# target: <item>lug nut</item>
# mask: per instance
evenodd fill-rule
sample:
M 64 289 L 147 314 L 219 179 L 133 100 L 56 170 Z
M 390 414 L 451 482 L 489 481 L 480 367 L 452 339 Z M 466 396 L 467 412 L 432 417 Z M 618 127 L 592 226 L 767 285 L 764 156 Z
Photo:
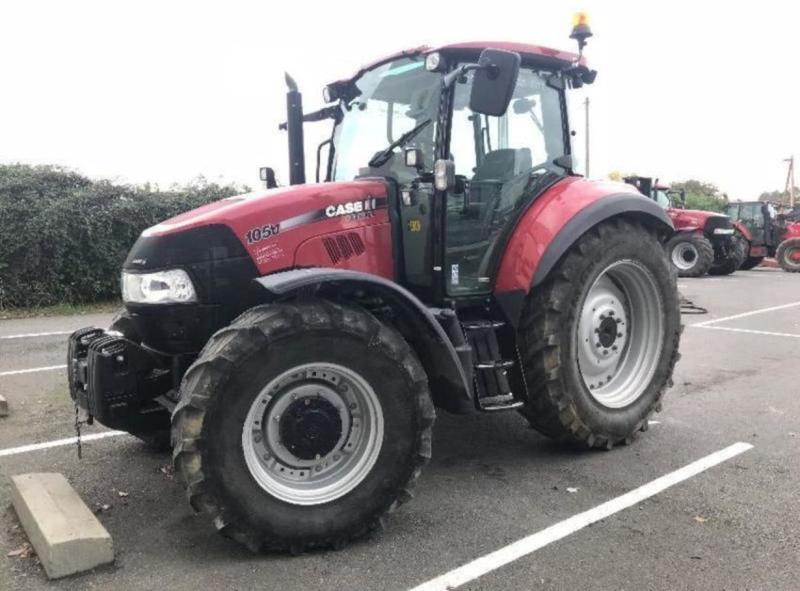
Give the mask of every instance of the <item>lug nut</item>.
M 612 310 L 608 312 L 609 317 L 610 316 L 614 316 L 614 311 Z
M 600 330 L 599 328 L 595 328 L 594 331 L 597 334 L 599 334 Z
M 608 355 L 609 353 L 610 352 L 606 349 L 603 350 L 603 355 Z
M 614 320 L 617 322 L 615 323 L 621 324 L 622 322 L 622 320 L 618 318 Z
M 618 349 L 619 348 L 615 345 L 613 345 L 612 348 L 613 351 L 617 351 Z
M 623 333 L 619 332 L 617 334 L 618 339 L 619 337 L 620 339 L 623 335 Z
M 597 342 L 596 345 L 597 348 L 600 348 L 601 347 L 601 343 L 599 342 Z

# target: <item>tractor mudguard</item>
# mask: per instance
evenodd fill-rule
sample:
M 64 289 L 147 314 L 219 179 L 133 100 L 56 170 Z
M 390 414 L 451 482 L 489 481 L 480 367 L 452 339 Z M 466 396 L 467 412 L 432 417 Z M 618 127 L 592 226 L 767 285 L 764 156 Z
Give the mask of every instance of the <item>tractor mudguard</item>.
M 623 215 L 656 227 L 670 235 L 674 230 L 673 223 L 665 211 L 653 201 L 641 195 L 635 188 L 617 183 L 592 181 L 576 178 L 559 183 L 542 195 L 524 215 L 514 231 L 500 265 L 494 291 L 495 297 L 510 323 L 517 327 L 524 299 L 530 290 L 543 282 L 557 262 L 580 237 L 597 224 L 612 217 Z
M 732 220 L 734 227 L 748 242 L 752 242 L 752 235 L 749 229 L 740 221 L 736 220 Z
M 464 414 L 474 411 L 471 385 L 452 343 L 431 310 L 409 291 L 393 282 L 376 275 L 357 271 L 326 268 L 304 268 L 280 272 L 260 277 L 253 280 L 269 294 L 268 299 L 274 301 L 300 295 L 326 297 L 339 299 L 350 294 L 361 299 L 379 297 L 390 306 L 395 316 L 395 326 L 409 343 L 419 358 L 427 374 L 431 391 L 436 405 L 453 413 Z

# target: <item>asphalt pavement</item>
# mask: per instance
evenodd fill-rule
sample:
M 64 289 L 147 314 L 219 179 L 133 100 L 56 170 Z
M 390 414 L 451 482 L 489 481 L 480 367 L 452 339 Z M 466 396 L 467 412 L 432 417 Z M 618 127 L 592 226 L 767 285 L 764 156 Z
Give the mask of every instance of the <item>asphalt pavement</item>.
M 533 431 L 514 413 L 459 417 L 440 412 L 435 431 L 433 460 L 421 477 L 415 499 L 387 519 L 387 530 L 339 551 L 312 552 L 297 557 L 253 554 L 216 534 L 205 516 L 194 516 L 170 470 L 170 455 L 152 453 L 131 436 L 119 435 L 87 442 L 80 462 L 73 444 L 23 451 L 18 448 L 73 436 L 73 416 L 65 386 L 65 333 L 85 324 L 108 325 L 111 315 L 0 321 L 0 393 L 8 398 L 12 416 L 0 420 L 0 589 L 256 589 L 412 589 L 484 556 L 461 589 L 800 589 L 800 520 L 796 488 L 800 474 L 800 384 L 797 359 L 800 346 L 800 275 L 757 269 L 725 277 L 680 280 L 681 293 L 708 313 L 685 316 L 681 359 L 676 369 L 675 384 L 651 427 L 631 444 L 608 452 L 566 450 Z M 5 557 L 26 540 L 10 507 L 8 475 L 34 471 L 62 471 L 113 536 L 117 555 L 115 566 L 50 583 L 34 558 Z M 587 525 L 563 531 L 581 513 L 587 514 L 740 441 L 753 447 Z M 542 534 L 542 546 L 509 561 L 514 542 Z M 86 433 L 105 431 L 97 425 Z

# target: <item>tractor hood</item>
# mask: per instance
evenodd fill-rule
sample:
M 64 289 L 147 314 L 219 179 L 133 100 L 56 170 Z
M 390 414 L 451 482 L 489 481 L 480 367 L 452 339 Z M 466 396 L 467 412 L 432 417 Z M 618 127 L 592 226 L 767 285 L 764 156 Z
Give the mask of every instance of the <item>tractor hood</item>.
M 710 219 L 717 218 L 717 225 L 730 225 L 730 218 L 726 215 L 714 212 L 699 210 L 669 208 L 667 212 L 677 230 L 692 228 L 702 229 Z M 722 223 L 722 220 L 726 220 L 727 224 Z
M 388 223 L 387 190 L 383 180 L 366 179 L 358 181 L 300 185 L 255 192 L 223 199 L 171 218 L 144 231 L 130 252 L 124 266 L 128 270 L 141 270 L 249 255 L 261 273 L 293 266 L 295 252 L 300 244 L 315 236 Z

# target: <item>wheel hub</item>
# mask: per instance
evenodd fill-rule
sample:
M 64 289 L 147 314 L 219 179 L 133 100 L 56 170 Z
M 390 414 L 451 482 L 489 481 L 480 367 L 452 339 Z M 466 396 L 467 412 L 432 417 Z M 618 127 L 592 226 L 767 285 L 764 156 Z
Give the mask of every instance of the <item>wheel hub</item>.
M 346 494 L 363 480 L 376 462 L 382 446 L 384 422 L 380 401 L 371 386 L 361 375 L 346 367 L 322 362 L 302 365 L 287 371 L 270 381 L 253 400 L 242 429 L 242 445 L 245 461 L 252 476 L 263 489 L 278 499 L 297 505 L 313 505 L 329 502 Z
M 692 268 L 695 264 L 699 255 L 697 250 L 693 244 L 686 242 L 681 242 L 673 248 L 671 257 L 673 264 L 679 269 L 684 271 Z
M 337 409 L 325 398 L 304 398 L 295 401 L 289 406 L 280 421 L 280 427 L 279 431 L 281 440 L 291 453 L 302 460 L 310 460 L 319 457 L 325 456 L 333 450 L 342 433 L 342 420 Z
M 621 408 L 633 403 L 641 396 L 655 370 L 663 342 L 663 301 L 654 279 L 648 270 L 639 263 L 625 260 L 614 263 L 599 275 L 586 294 L 576 329 L 578 366 L 585 385 L 596 401 L 610 408 Z

